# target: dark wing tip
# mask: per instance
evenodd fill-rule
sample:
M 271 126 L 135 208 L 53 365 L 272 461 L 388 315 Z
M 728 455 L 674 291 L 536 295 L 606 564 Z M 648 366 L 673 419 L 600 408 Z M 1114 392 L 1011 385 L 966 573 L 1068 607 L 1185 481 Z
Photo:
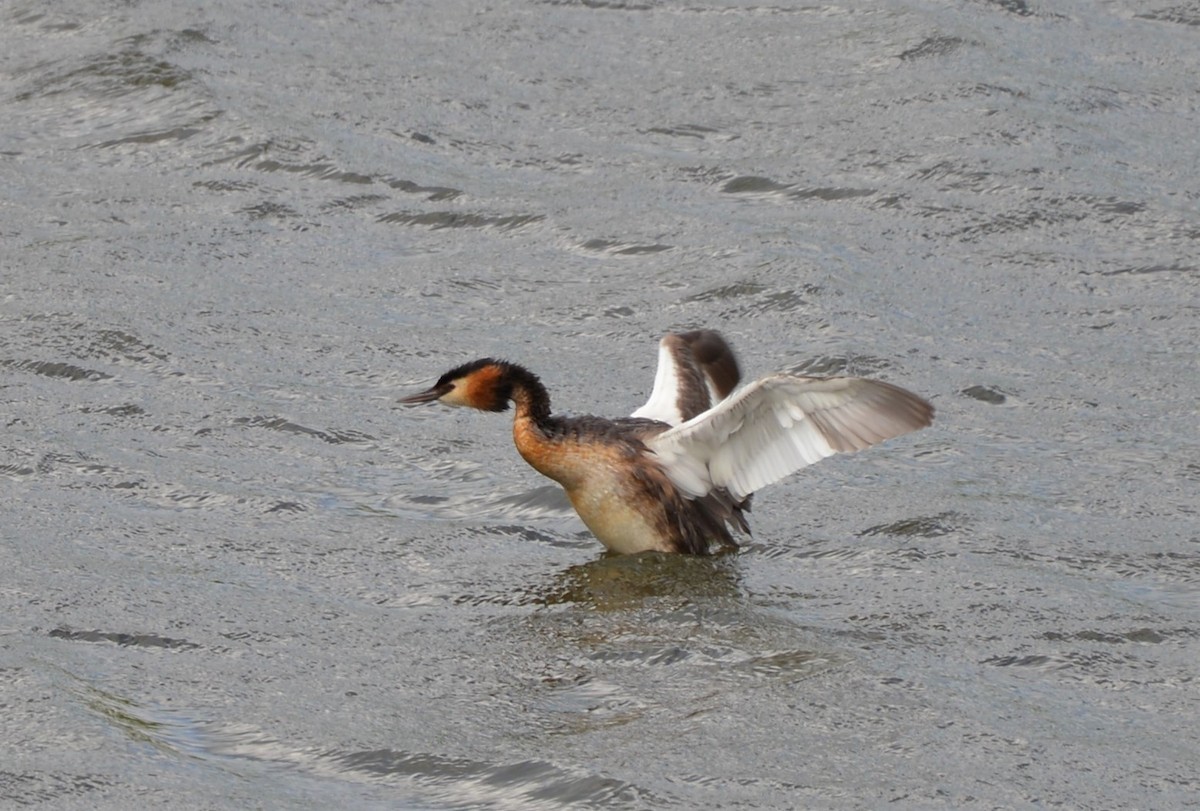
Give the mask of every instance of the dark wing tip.
M 860 378 L 844 378 L 851 386 L 854 393 L 842 405 L 811 412 L 809 416 L 831 448 L 838 452 L 851 452 L 863 450 L 876 444 L 928 427 L 933 421 L 934 407 L 925 399 L 906 389 L 883 381 Z
M 703 329 L 679 334 L 691 350 L 693 358 L 701 368 L 721 399 L 725 398 L 736 388 L 741 378 L 740 368 L 735 354 L 730 346 L 720 333 L 714 330 Z
M 881 405 L 890 410 L 894 409 L 896 416 L 912 430 L 916 430 L 927 427 L 933 423 L 935 414 L 935 408 L 929 401 L 908 390 L 892 384 L 882 384 L 887 387 L 888 393 Z

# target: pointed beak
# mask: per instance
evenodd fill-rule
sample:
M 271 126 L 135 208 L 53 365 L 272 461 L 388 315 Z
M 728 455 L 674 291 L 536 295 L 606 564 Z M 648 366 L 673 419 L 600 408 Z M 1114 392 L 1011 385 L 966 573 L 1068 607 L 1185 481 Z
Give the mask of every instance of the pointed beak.
M 399 399 L 398 403 L 412 405 L 433 402 L 437 400 L 451 390 L 452 386 L 434 386 L 428 390 Z

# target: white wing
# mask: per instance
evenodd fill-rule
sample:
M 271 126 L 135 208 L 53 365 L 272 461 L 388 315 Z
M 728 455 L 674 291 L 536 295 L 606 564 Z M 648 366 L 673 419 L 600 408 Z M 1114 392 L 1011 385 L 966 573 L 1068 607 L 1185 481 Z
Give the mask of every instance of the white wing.
M 645 404 L 633 412 L 631 416 L 652 419 L 674 426 L 680 425 L 685 420 L 679 407 L 679 394 L 680 370 L 676 362 L 676 351 L 668 339 L 672 336 L 666 336 L 660 342 L 658 352 L 658 361 L 655 379 L 651 395 Z
M 658 361 L 653 390 L 647 403 L 635 411 L 632 416 L 653 419 L 675 426 L 708 410 L 712 405 L 725 397 L 737 384 L 740 378 L 740 370 L 732 349 L 720 334 L 711 330 L 697 330 L 689 332 L 668 334 L 659 342 Z
M 703 496 L 714 488 L 724 488 L 739 500 L 803 467 L 836 453 L 855 451 L 932 424 L 933 407 L 919 396 L 888 383 L 858 378 L 816 378 L 787 374 L 777 374 L 758 380 L 707 411 L 651 439 L 648 444 L 659 457 L 672 481 L 692 497 Z

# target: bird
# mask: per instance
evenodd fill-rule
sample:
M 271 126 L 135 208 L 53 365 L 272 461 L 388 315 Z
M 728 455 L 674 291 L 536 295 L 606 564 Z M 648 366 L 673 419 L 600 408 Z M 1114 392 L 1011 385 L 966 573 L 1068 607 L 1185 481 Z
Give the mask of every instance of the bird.
M 499 413 L 514 405 L 513 436 L 517 451 L 530 466 L 562 487 L 585 526 L 611 553 L 632 554 L 650 551 L 702 555 L 739 546 L 732 533 L 751 534 L 746 518 L 752 493 L 834 453 L 857 451 L 931 425 L 935 408 L 925 399 L 892 383 L 857 377 L 817 377 L 788 372 L 769 374 L 737 390 L 741 371 L 733 350 L 718 331 L 705 329 L 666 334 L 659 342 L 656 376 L 648 401 L 626 418 L 552 415 L 548 391 L 538 376 L 520 364 L 488 357 L 465 363 L 443 374 L 431 388 L 398 400 L 407 406 L 433 402 Z

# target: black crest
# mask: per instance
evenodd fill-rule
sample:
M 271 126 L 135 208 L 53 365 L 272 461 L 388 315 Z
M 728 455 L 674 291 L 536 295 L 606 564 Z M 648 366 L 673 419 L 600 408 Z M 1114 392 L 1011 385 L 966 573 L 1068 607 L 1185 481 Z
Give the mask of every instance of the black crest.
M 489 367 L 497 368 L 497 375 L 491 385 L 476 391 L 474 405 L 484 410 L 499 412 L 507 410 L 516 388 L 523 389 L 530 399 L 530 404 L 536 419 L 549 418 L 549 402 L 548 395 L 538 376 L 518 364 L 492 358 L 482 358 L 461 365 L 447 372 L 439 378 L 435 388 L 449 387 L 452 382 L 469 376 Z

